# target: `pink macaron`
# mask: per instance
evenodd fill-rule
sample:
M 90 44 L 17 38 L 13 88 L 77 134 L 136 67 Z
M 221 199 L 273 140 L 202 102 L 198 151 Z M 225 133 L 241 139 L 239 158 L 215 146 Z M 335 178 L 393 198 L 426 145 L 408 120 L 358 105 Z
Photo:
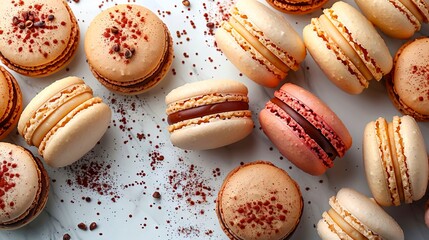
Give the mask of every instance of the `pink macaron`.
M 285 83 L 279 90 L 274 93 L 274 98 L 267 102 L 266 107 L 259 113 L 259 118 L 263 131 L 285 157 L 302 170 L 313 175 L 320 175 L 333 166 L 336 156 L 343 157 L 345 153 L 352 145 L 352 138 L 344 124 L 334 112 L 329 107 L 313 94 L 306 90 L 296 85 L 289 83 Z

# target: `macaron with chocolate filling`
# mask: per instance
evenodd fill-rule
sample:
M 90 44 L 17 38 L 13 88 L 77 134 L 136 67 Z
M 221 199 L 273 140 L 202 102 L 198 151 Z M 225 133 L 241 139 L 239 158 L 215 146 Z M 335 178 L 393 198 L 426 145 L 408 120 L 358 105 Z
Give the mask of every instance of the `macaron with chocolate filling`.
M 323 102 L 310 92 L 296 85 L 289 83 L 285 83 L 279 90 L 274 93 L 274 97 L 266 103 L 266 107 L 260 111 L 259 118 L 262 129 L 267 136 L 285 157 L 302 170 L 313 175 L 321 175 L 329 168 L 333 167 L 334 161 L 337 157 L 343 157 L 352 144 L 352 138 L 346 127 L 339 117 Z
M 22 96 L 19 84 L 16 80 L 7 70 L 0 66 L 0 140 L 5 138 L 8 134 L 14 130 L 17 124 L 23 108 L 22 103 Z
M 10 230 L 20 228 L 34 220 L 42 211 L 46 205 L 48 197 L 50 184 L 48 175 L 43 165 L 39 159 L 33 156 L 31 152 L 19 146 L 10 143 L 0 142 L 0 174 L 1 178 L 0 191 L 0 230 Z
M 300 221 L 303 210 L 303 201 L 299 185 L 289 176 L 287 172 L 266 161 L 255 161 L 240 166 L 232 170 L 225 179 L 220 189 L 216 203 L 216 212 L 222 229 L 229 238 L 235 240 L 245 239 L 262 240 L 279 240 L 288 239 L 292 236 Z
M 173 90 L 166 96 L 165 101 L 167 105 L 166 111 L 168 118 L 170 138 L 173 145 L 180 148 L 196 150 L 211 149 L 221 147 L 238 141 L 246 137 L 252 132 L 254 125 L 249 108 L 248 90 L 246 86 L 240 82 L 231 80 L 218 80 L 213 79 L 203 81 L 188 83 Z
M 89 27 L 85 39 L 85 50 L 91 70 L 94 75 L 104 86 L 110 90 L 121 94 L 134 95 L 143 93 L 155 87 L 165 76 L 170 68 L 173 58 L 173 45 L 169 30 L 159 17 L 151 11 L 143 6 L 127 4 L 121 4 L 110 8 L 102 12 L 94 18 Z
M 269 4 L 278 10 L 289 14 L 306 14 L 314 11 L 322 7 L 328 0 L 266 0 Z
M 36 0 L 14 1 L 9 0 L 7 1 L 2 1 L 0 11 L 0 60 L 10 69 L 24 75 L 34 77 L 40 77 L 50 75 L 60 70 L 68 64 L 73 58 L 76 52 L 80 38 L 79 27 L 75 17 L 72 11 L 65 0 Z

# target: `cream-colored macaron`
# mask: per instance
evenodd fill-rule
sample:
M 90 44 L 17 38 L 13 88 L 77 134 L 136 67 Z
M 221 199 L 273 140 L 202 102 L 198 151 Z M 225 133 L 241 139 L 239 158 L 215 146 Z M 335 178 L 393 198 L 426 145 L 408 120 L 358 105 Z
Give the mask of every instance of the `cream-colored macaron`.
M 429 19 L 429 1 L 425 0 L 370 0 L 372 1 L 364 0 L 354 0 L 362 11 L 371 22 L 382 30 L 386 34 L 394 38 L 407 39 L 414 35 L 415 32 L 420 30 L 423 23 L 428 23 Z
M 375 199 L 381 206 L 397 206 L 403 203 L 411 203 L 420 199 L 424 196 L 428 185 L 429 171 L 425 142 L 419 127 L 416 122 L 412 117 L 408 116 L 399 117 L 395 115 L 392 122 L 388 122 L 383 118 L 379 118 L 375 121 L 368 123 L 364 131 L 363 144 L 363 153 L 365 169 L 368 184 Z
M 345 92 L 352 94 L 358 94 L 368 87 L 371 80 L 374 79 L 378 81 L 392 69 L 392 58 L 387 46 L 372 24 L 356 9 L 350 5 L 342 1 L 338 1 L 330 8 L 324 10 L 322 15 L 318 18 L 313 18 L 310 24 L 305 27 L 303 31 L 304 42 L 308 50 L 315 61 L 327 76 L 329 80 Z
M 429 121 L 429 98 L 428 94 L 429 88 L 429 64 L 429 37 L 422 37 L 411 40 L 404 44 L 397 52 L 394 59 L 394 65 L 393 69 L 386 80 L 386 87 L 393 105 L 401 112 L 414 117 L 418 121 Z
M 329 200 L 330 209 L 322 214 L 322 218 L 317 225 L 317 231 L 322 240 L 338 240 L 342 239 L 353 240 L 378 239 L 401 240 L 405 239 L 403 231 L 396 221 L 383 210 L 375 201 L 356 191 L 348 188 L 342 188 L 336 196 L 332 196 Z
M 10 143 L 0 142 L 0 174 L 1 178 L 0 191 L 0 230 L 3 229 L 9 230 L 19 228 L 29 223 L 37 217 L 44 208 L 47 202 L 50 184 L 47 173 L 39 159 L 35 158 L 31 152 L 19 146 Z
M 47 164 L 53 167 L 62 167 L 73 163 L 94 147 L 106 131 L 111 119 L 111 109 L 98 97 L 93 97 L 92 90 L 82 79 L 75 77 L 69 77 L 58 81 L 47 87 L 34 97 L 24 110 L 18 123 L 18 131 L 29 145 L 33 145 L 39 148 L 39 152 L 43 157 Z
M 266 161 L 256 161 L 239 166 L 232 170 L 225 179 L 220 189 L 216 203 L 216 212 L 221 226 L 226 235 L 231 239 L 236 240 L 242 239 L 267 240 L 279 240 L 286 239 L 291 236 L 299 224 L 303 210 L 303 202 L 301 193 L 298 184 L 283 170 Z
M 306 54 L 304 43 L 298 34 L 287 21 L 286 19 L 258 1 L 254 0 L 239 0 L 230 10 L 231 16 L 228 21 L 223 22 L 220 28 L 216 31 L 215 36 L 217 45 L 231 62 L 250 79 L 263 86 L 270 87 L 276 87 L 286 76 L 290 69 L 297 71 Z
M 156 86 L 165 76 L 170 68 L 173 58 L 173 45 L 169 30 L 157 15 L 144 6 L 129 4 L 120 4 L 105 10 L 95 17 L 92 21 L 86 33 L 85 40 L 85 50 L 91 70 L 96 78 L 107 88 L 112 91 L 123 94 L 132 95 L 139 94 L 148 91 Z
M 4 138 L 15 129 L 23 107 L 22 100 L 22 96 L 19 84 L 13 76 L 4 68 L 0 66 L 0 140 Z
M 65 0 L 27 0 L 25 1 L 2 1 L 0 11 L 0 60 L 9 68 L 21 74 L 33 77 L 40 77 L 52 74 L 60 70 L 71 61 L 76 52 L 80 37 L 79 28 L 77 21 L 72 11 Z

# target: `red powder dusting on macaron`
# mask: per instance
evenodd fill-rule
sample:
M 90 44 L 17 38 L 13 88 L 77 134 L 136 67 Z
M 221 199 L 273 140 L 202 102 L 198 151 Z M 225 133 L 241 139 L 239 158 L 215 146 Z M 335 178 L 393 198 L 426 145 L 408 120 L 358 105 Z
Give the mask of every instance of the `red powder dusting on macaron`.
M 284 206 L 277 201 L 276 196 L 276 192 L 272 192 L 270 195 L 266 196 L 264 200 L 248 202 L 239 206 L 235 211 L 235 215 L 234 219 L 238 220 L 237 224 L 239 228 L 244 229 L 247 227 L 255 228 L 257 226 L 262 226 L 268 229 L 272 229 L 276 226 L 278 221 L 285 222 L 288 212 L 288 210 L 284 208 Z M 235 223 L 230 222 L 231 226 Z
M 8 192 L 16 186 L 14 179 L 21 177 L 18 173 L 14 173 L 13 169 L 17 168 L 17 163 L 12 163 L 5 159 L 3 159 L 0 163 L 0 209 L 3 210 L 5 209 L 7 205 L 13 207 L 15 203 L 12 201 L 8 203 L 6 202 L 5 201 L 4 197 L 6 194 Z M 12 152 L 10 152 L 9 155 L 12 155 Z

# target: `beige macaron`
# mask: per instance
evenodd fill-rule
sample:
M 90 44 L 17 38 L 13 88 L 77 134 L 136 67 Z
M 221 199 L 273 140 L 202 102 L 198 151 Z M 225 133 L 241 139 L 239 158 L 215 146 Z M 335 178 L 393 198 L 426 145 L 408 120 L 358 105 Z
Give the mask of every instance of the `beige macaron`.
M 0 140 L 4 139 L 6 136 L 14 130 L 17 124 L 22 111 L 23 106 L 22 101 L 22 96 L 19 84 L 13 76 L 7 70 L 0 66 Z
M 404 114 L 411 115 L 418 121 L 429 121 L 429 64 L 429 37 L 422 37 L 407 42 L 397 52 L 394 59 L 394 67 L 386 81 L 386 86 L 391 100 L 396 108 Z
M 24 75 L 34 77 L 40 77 L 52 74 L 60 70 L 68 64 L 72 59 L 76 52 L 80 37 L 79 27 L 75 17 L 72 11 L 65 0 L 28 0 L 24 1 L 3 1 L 0 10 L 0 60 L 10 69 Z
M 24 110 L 18 124 L 18 130 L 28 144 L 39 148 L 39 152 L 43 157 L 47 164 L 53 167 L 62 167 L 73 163 L 94 147 L 106 131 L 111 119 L 111 109 L 98 97 L 94 97 L 91 88 L 85 84 L 83 80 L 76 77 L 69 77 L 55 82 L 46 88 L 33 98 Z
M 363 153 L 365 169 L 368 184 L 375 199 L 381 206 L 397 206 L 403 203 L 411 203 L 420 199 L 424 196 L 427 188 L 429 175 L 428 159 L 427 155 L 425 142 L 419 127 L 416 122 L 412 117 L 408 116 L 399 117 L 395 115 L 392 122 L 388 122 L 383 118 L 379 118 L 375 121 L 368 123 L 364 131 L 363 144 Z
M 151 11 L 143 6 L 127 4 L 121 4 L 110 8 L 102 12 L 93 19 L 87 31 L 85 38 L 85 50 L 91 70 L 95 77 L 107 88 L 112 91 L 123 94 L 132 95 L 140 94 L 154 88 L 166 75 L 172 63 L 173 57 L 173 45 L 169 30 L 159 17 Z
M 287 75 L 290 69 L 297 71 L 306 54 L 304 43 L 298 34 L 283 16 L 279 15 L 275 12 L 263 4 L 255 0 L 239 0 L 230 10 L 231 16 L 228 21 L 224 21 L 219 29 L 216 30 L 215 36 L 217 45 L 231 62 L 243 73 L 252 80 L 263 86 L 270 87 L 276 87 Z
M 29 223 L 39 215 L 46 205 L 48 197 L 50 184 L 48 174 L 39 159 L 34 157 L 31 152 L 19 146 L 10 143 L 0 142 L 0 174 L 1 178 L 0 191 L 0 230 L 9 230 L 19 228 Z
M 428 23 L 429 19 L 429 1 L 425 0 L 370 0 L 372 1 L 364 0 L 355 0 L 356 3 L 369 20 L 386 34 L 395 38 L 406 39 L 412 37 L 416 31 L 420 31 L 422 23 Z
M 235 240 L 244 239 L 277 240 L 285 239 L 291 236 L 299 224 L 303 209 L 303 202 L 300 190 L 298 184 L 283 170 L 266 161 L 256 161 L 239 166 L 232 170 L 225 179 L 220 189 L 216 203 L 216 211 L 221 227 L 228 237 Z
M 323 10 L 323 14 L 318 18 L 313 18 L 310 24 L 305 27 L 303 31 L 304 42 L 308 50 L 315 61 L 326 75 L 331 82 L 344 91 L 350 94 L 358 94 L 368 87 L 369 83 L 372 79 L 379 80 L 392 69 L 392 58 L 387 46 L 372 24 L 356 9 L 350 5 L 342 1 L 338 1 L 330 8 Z
M 330 209 L 322 214 L 322 218 L 317 225 L 317 231 L 321 239 L 326 240 L 356 240 L 377 239 L 404 240 L 404 235 L 403 231 L 396 221 L 383 210 L 375 201 L 356 191 L 348 188 L 342 188 L 336 196 L 332 196 L 329 200 Z

